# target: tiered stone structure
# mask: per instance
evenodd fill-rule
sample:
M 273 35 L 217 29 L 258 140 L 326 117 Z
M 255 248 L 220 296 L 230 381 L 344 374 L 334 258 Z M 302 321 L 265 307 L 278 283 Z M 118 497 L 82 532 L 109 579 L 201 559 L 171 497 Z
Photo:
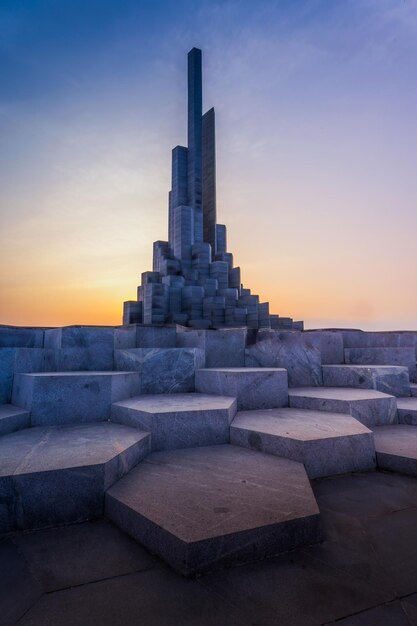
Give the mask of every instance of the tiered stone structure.
M 203 329 L 229 327 L 268 328 L 302 330 L 303 322 L 295 322 L 290 318 L 283 318 L 269 313 L 269 302 L 261 303 L 258 296 L 242 286 L 240 268 L 233 265 L 233 255 L 227 251 L 226 226 L 217 223 L 216 209 L 215 113 L 213 108 L 202 115 L 202 51 L 194 47 L 188 54 L 188 147 L 178 146 L 172 150 L 172 186 L 169 196 L 168 241 L 156 241 L 153 248 L 153 270 L 142 274 L 141 284 L 138 288 L 137 301 L 124 302 L 123 324 L 138 323 L 156 325 L 173 323 Z

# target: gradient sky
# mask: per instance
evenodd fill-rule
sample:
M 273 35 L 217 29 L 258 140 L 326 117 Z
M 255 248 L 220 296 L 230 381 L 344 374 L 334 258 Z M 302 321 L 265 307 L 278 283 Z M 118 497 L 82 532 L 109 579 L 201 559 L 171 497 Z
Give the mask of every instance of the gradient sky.
M 217 121 L 218 221 L 228 226 L 228 246 L 241 270 L 244 284 L 270 303 L 272 312 L 305 320 L 306 327 L 345 326 L 374 329 L 417 328 L 417 2 L 413 0 L 223 0 L 151 0 L 0 0 L 0 323 L 22 325 L 119 324 L 124 300 L 134 299 L 141 272 L 151 269 L 152 241 L 166 238 L 171 148 L 186 141 L 186 54 L 194 45 L 203 49 L 204 110 L 215 105 Z

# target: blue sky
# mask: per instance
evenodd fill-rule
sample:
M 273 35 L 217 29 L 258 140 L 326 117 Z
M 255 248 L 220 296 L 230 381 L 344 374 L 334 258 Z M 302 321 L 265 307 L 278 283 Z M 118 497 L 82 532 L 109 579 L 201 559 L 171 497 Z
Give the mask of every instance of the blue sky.
M 2 72 L 0 99 L 0 226 L 3 237 L 0 253 L 0 322 L 29 324 L 118 323 L 122 300 L 133 298 L 139 274 L 151 266 L 152 241 L 166 237 L 166 198 L 170 183 L 170 148 L 185 141 L 186 108 L 186 54 L 193 45 L 204 49 L 204 108 L 215 106 L 217 115 L 218 215 L 229 228 L 229 245 L 242 269 L 244 283 L 271 303 L 274 312 L 306 319 L 308 326 L 335 325 L 396 328 L 417 327 L 415 278 L 417 123 L 417 5 L 415 0 L 328 0 L 189 2 L 6 1 L 0 3 L 0 61 Z

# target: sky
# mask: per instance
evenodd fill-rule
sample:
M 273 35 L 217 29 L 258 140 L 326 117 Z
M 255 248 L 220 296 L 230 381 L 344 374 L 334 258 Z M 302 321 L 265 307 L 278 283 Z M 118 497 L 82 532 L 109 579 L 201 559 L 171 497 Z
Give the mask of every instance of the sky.
M 417 328 L 417 0 L 88 0 L 0 0 L 0 324 L 51 326 L 73 324 L 120 324 L 123 300 L 135 299 L 141 273 L 152 268 L 152 241 L 167 238 L 167 196 L 170 185 L 171 148 L 186 141 L 186 53 L 195 46 L 203 49 L 203 107 L 216 109 L 218 221 L 228 226 L 228 247 L 242 271 L 243 284 L 270 304 L 270 312 L 305 320 L 305 327 L 356 327 L 376 330 Z

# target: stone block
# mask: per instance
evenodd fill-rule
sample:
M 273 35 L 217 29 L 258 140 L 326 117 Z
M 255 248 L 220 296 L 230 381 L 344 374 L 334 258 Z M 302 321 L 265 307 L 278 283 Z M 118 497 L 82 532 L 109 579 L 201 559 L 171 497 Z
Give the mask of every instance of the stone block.
M 373 429 L 378 468 L 382 469 L 405 474 L 417 477 L 417 429 L 411 425 L 398 424 L 389 426 L 380 426 Z
M 107 492 L 105 503 L 106 516 L 152 552 L 157 554 L 171 565 L 176 571 L 187 576 L 219 567 L 263 558 L 320 540 L 319 511 L 303 466 L 295 462 L 228 445 L 224 445 L 154 453 Z
M 288 402 L 288 394 L 287 373 L 284 369 L 274 368 L 213 368 L 209 369 L 201 369 L 196 371 L 195 387 L 197 392 L 237 397 L 237 410 L 246 410 L 287 406 Z
M 12 432 L 30 427 L 30 416 L 29 412 L 25 410 L 10 404 L 0 405 L 0 436 L 2 436 Z
M 331 364 L 344 364 L 344 355 L 343 336 L 341 332 L 333 331 L 326 331 L 318 330 L 316 331 L 304 331 L 303 336 L 309 339 L 320 350 L 321 356 L 321 361 L 322 365 Z
M 286 408 L 255 411 L 244 411 L 238 413 L 232 423 L 230 435 L 232 444 L 238 445 L 303 463 L 310 479 L 357 471 L 365 471 L 375 467 L 375 453 L 372 434 L 369 430 L 350 415 Z
M 0 326 L 0 348 L 15 348 L 19 347 L 34 348 L 44 348 L 44 328 L 23 328 L 8 326 Z
M 69 326 L 65 327 L 52 329 L 45 331 L 45 348 L 49 349 L 72 348 L 81 348 L 85 349 L 90 348 L 97 350 L 105 348 L 113 349 L 114 343 L 114 327 L 100 326 Z
M 236 399 L 195 393 L 169 395 L 145 395 L 112 404 L 111 415 L 111 420 L 151 433 L 151 444 L 153 450 L 158 450 L 213 445 L 230 442 L 230 424 L 237 410 Z
M 127 350 L 115 350 L 115 368 L 124 371 L 134 371 L 140 373 L 141 393 L 148 394 L 181 393 L 195 390 L 195 371 L 204 366 L 204 352 L 196 348 L 138 348 Z
M 140 375 L 135 372 L 49 372 L 32 374 L 19 374 L 15 376 L 12 398 L 15 405 L 20 406 L 31 412 L 31 425 L 54 425 L 87 422 L 102 421 L 110 418 L 110 407 L 112 403 L 125 398 L 132 397 L 140 393 Z
M 372 347 L 370 348 L 345 348 L 344 352 L 346 364 L 381 365 L 391 365 L 404 366 L 408 367 L 411 381 L 415 381 L 417 376 L 415 349 L 414 347 Z
M 75 522 L 102 514 L 104 492 L 149 453 L 149 435 L 138 430 L 117 424 L 102 423 L 53 427 L 41 427 L 25 429 L 0 438 L 0 456 L 2 460 L 0 468 L 0 533 Z
M 322 366 L 323 376 L 323 384 L 327 387 L 347 387 L 367 389 L 375 389 L 382 392 L 399 397 L 410 396 L 409 372 L 407 367 L 399 366 L 377 366 L 355 365 L 326 365 Z
M 16 348 L 0 348 L 0 404 L 8 403 L 11 401 L 13 382 L 15 374 L 25 372 L 35 372 L 46 371 L 55 369 L 55 364 L 54 355 L 52 351 L 39 348 L 25 348 L 20 347 Z
M 247 345 L 245 363 L 249 367 L 274 367 L 285 368 L 288 372 L 289 387 L 317 385 L 322 385 L 321 354 L 317 346 L 309 337 L 305 337 L 303 333 L 294 331 L 278 331 L 262 329 L 253 335 Z
M 134 347 L 139 348 L 172 348 L 176 347 L 176 330 L 175 326 L 165 326 L 159 327 L 155 326 L 137 325 L 136 328 L 136 343 Z
M 343 336 L 344 348 L 390 348 L 415 347 L 416 339 L 416 333 L 405 331 L 384 331 L 380 332 L 345 329 L 340 331 Z
M 398 398 L 397 403 L 397 407 L 398 419 L 399 423 L 404 424 L 410 425 L 417 426 L 417 397 L 406 397 L 404 398 Z
M 177 346 L 197 347 L 205 351 L 205 367 L 243 367 L 245 359 L 245 349 L 247 329 L 226 329 L 202 331 L 186 330 L 177 334 Z
M 396 398 L 375 390 L 328 387 L 311 387 L 289 389 L 289 404 L 291 408 L 295 408 L 349 414 L 361 422 L 366 426 L 372 428 L 373 426 L 396 423 L 398 420 L 397 415 Z

